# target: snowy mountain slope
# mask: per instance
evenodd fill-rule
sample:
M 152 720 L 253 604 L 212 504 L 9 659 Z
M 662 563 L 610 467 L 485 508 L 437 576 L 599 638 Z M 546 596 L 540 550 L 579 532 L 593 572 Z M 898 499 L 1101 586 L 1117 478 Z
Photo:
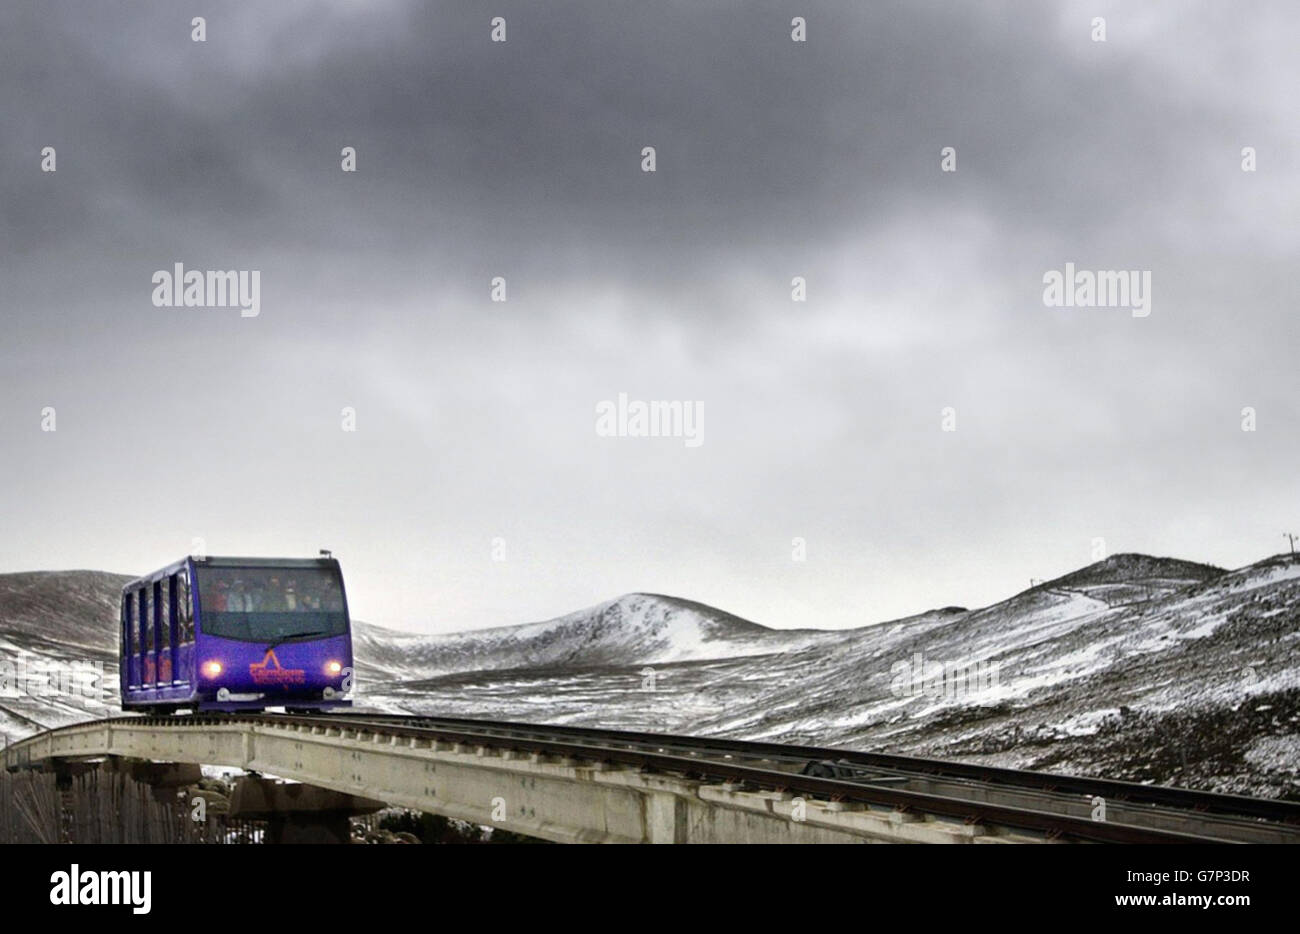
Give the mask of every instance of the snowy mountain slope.
M 0 575 L 0 735 L 11 739 L 52 726 L 68 724 L 103 715 L 112 709 L 98 697 L 84 697 L 82 689 L 102 682 L 115 689 L 117 673 L 116 634 L 120 589 L 130 578 L 96 571 L 63 571 Z M 76 680 L 59 686 L 56 679 L 76 666 Z M 47 690 L 52 671 L 55 684 Z
M 552 666 L 453 675 L 377 688 L 390 702 L 420 712 L 613 726 L 850 746 L 941 757 L 974 758 L 1011 765 L 1262 794 L 1300 795 L 1300 561 L 1283 555 L 1232 572 L 1181 562 L 1122 554 L 980 610 L 940 612 L 834 634 L 770 654 L 657 664 L 652 691 L 637 668 Z
M 739 657 L 785 651 L 834 638 L 835 633 L 807 630 L 774 630 L 699 603 L 668 596 L 633 593 L 548 621 L 428 637 L 358 626 L 355 654 L 381 670 L 409 678 L 424 678 L 461 672 L 582 665 L 587 666 L 655 664 L 723 657 Z
M 1300 796 L 1300 559 L 1284 554 L 1232 571 L 1172 559 L 1117 555 L 981 609 L 950 608 L 848 631 L 774 630 L 697 603 L 661 595 L 631 594 L 553 620 L 442 636 L 401 633 L 357 622 L 354 635 L 361 703 L 381 709 L 833 744 L 1261 794 Z M 0 577 L 0 653 L 22 646 L 42 652 L 112 656 L 119 578 L 89 571 Z M 87 715 L 39 700 L 0 697 L 0 730 L 13 736 Z
M 92 571 L 55 571 L 0 575 L 0 638 L 18 647 L 40 652 L 61 653 L 83 652 L 96 657 L 115 659 L 116 633 L 120 590 L 131 577 Z
M 1040 585 L 1041 589 L 1057 592 L 1081 592 L 1112 605 L 1151 599 L 1196 584 L 1203 583 L 1225 573 L 1221 568 L 1182 560 L 1134 554 L 1118 554 L 1076 571 Z

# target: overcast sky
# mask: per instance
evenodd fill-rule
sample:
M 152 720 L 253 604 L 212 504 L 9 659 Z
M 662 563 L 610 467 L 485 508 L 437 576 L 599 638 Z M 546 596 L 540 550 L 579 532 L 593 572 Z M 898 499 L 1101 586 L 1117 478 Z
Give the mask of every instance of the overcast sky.
M 1286 548 L 1282 532 L 1300 532 L 1300 419 L 1296 352 L 1300 329 L 1300 21 L 1294 3 L 563 3 L 44 3 L 0 8 L 0 571 L 74 567 L 141 573 L 182 555 L 199 536 L 210 554 L 339 554 L 356 618 L 431 632 L 543 619 L 638 589 L 693 598 L 772 626 L 851 627 L 950 604 L 978 606 L 1091 562 L 1094 545 L 1238 566 Z M 151 276 L 176 264 L 260 272 L 260 315 L 229 308 L 155 308 Z M 1151 311 L 1045 306 L 1043 274 L 1070 262 L 1082 269 L 1151 271 Z M 598 436 L 595 406 L 619 395 L 703 403 L 703 440 Z M 807 17 L 807 42 L 791 42 L 792 16 Z M 492 277 L 506 278 L 507 302 L 489 300 Z M 206 15 L 206 42 L 192 42 L 192 16 Z M 342 147 L 356 147 L 357 172 L 341 171 Z M 642 147 L 656 147 L 657 172 L 642 172 Z M 793 277 L 807 278 L 807 302 L 791 301 Z M 490 41 L 495 15 L 506 17 L 506 43 Z M 42 148 L 55 147 L 56 172 L 41 172 Z M 955 148 L 957 172 L 940 171 L 945 146 Z M 1242 431 L 1244 406 L 1255 407 L 1257 431 Z

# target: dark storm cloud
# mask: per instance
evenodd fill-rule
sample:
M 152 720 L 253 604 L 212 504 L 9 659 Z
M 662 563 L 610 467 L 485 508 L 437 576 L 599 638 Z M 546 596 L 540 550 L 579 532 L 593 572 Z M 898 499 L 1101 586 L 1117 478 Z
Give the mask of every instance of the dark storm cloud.
M 305 5 L 270 15 L 259 5 L 223 5 L 208 11 L 208 43 L 190 43 L 188 18 L 164 5 L 44 5 L 11 10 L 2 41 L 6 111 L 21 113 L 20 132 L 5 134 L 5 162 L 22 166 L 42 144 L 63 142 L 63 172 L 84 182 L 48 196 L 14 173 L 6 173 L 6 240 L 33 246 L 111 228 L 124 202 L 175 231 L 238 226 L 252 242 L 319 243 L 341 231 L 390 250 L 429 244 L 468 257 L 487 249 L 544 263 L 565 247 L 631 275 L 670 258 L 675 269 L 741 247 L 812 251 L 844 230 L 883 224 L 956 197 L 1006 230 L 1054 229 L 1067 217 L 1075 234 L 1185 191 L 1183 174 L 1199 170 L 1200 157 L 1173 157 L 1208 123 L 1205 108 L 1143 80 L 1127 57 L 1071 55 L 1046 5 L 812 4 L 807 46 L 790 42 L 787 4 L 500 4 L 511 34 L 504 46 L 487 43 L 488 15 L 470 4 L 411 3 L 374 15 L 342 5 Z M 350 179 L 337 171 L 343 144 L 358 146 L 362 172 Z M 942 145 L 957 146 L 961 172 L 949 179 L 935 169 Z M 636 169 L 643 144 L 658 148 L 659 173 L 647 178 Z M 1072 43 L 1086 47 L 1087 18 L 1078 19 Z
M 1148 8 L 1108 3 L 523 3 L 222 3 L 187 11 L 165 3 L 8 3 L 0 11 L 0 241 L 7 340 L 0 346 L 1 506 L 14 539 L 0 542 L 0 567 L 95 566 L 140 572 L 166 542 L 204 533 L 236 550 L 284 551 L 341 541 L 358 560 L 358 593 L 394 621 L 423 624 L 450 601 L 437 627 L 541 617 L 630 588 L 685 593 L 776 624 L 848 625 L 936 605 L 1000 597 L 1033 566 L 1041 576 L 1085 563 L 1091 538 L 1226 563 L 1254 558 L 1257 527 L 1295 493 L 1294 366 L 1297 226 L 1295 13 L 1285 4 Z M 592 406 L 622 391 L 707 402 L 706 443 L 692 456 L 593 436 Z M 1155 272 L 1153 316 L 1042 307 L 1041 274 L 1064 263 Z M 152 307 L 150 274 L 179 260 L 191 268 L 261 270 L 263 316 Z M 203 487 L 204 497 L 142 523 L 136 507 L 182 479 Z M 503 533 L 525 561 L 484 566 L 484 542 Z M 796 569 L 786 558 L 791 536 L 807 535 L 814 560 Z M 55 403 L 59 434 L 35 431 L 33 413 Z M 511 303 L 489 305 L 487 281 L 508 275 Z M 342 438 L 337 412 L 356 404 L 363 430 Z M 1260 406 L 1258 438 L 1236 428 L 1244 404 Z M 951 404 L 961 413 L 956 435 L 938 432 L 938 411 Z M 810 302 L 791 305 L 791 276 L 808 276 Z M 36 171 L 44 145 L 58 147 L 58 174 Z M 1244 145 L 1259 147 L 1261 172 L 1238 170 Z M 507 17 L 509 42 L 489 42 L 490 16 Z M 807 17 L 809 42 L 790 42 L 791 16 Z M 342 146 L 358 148 L 358 173 L 339 171 Z M 957 148 L 958 172 L 939 172 L 941 147 Z M 658 173 L 639 172 L 644 145 L 657 147 Z M 207 17 L 207 42 L 190 42 L 191 16 Z M 1096 15 L 1108 17 L 1108 42 L 1088 38 Z M 102 530 L 142 526 L 122 544 Z

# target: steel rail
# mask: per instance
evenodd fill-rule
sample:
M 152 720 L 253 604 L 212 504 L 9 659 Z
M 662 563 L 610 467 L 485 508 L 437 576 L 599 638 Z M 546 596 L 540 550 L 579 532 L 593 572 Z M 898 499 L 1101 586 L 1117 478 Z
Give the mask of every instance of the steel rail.
M 461 727 L 566 735 L 665 748 L 695 749 L 710 753 L 724 752 L 749 758 L 797 762 L 842 760 L 854 766 L 914 777 L 960 779 L 1024 790 L 1103 797 L 1128 804 L 1142 804 L 1182 811 L 1249 818 L 1300 827 L 1300 803 L 1100 778 L 1094 778 L 891 754 L 874 753 L 838 748 L 793 745 L 709 737 L 699 737 L 563 725 L 558 726 L 517 722 L 417 715 L 371 714 L 359 712 L 331 712 L 331 717 L 382 722 L 423 722 Z

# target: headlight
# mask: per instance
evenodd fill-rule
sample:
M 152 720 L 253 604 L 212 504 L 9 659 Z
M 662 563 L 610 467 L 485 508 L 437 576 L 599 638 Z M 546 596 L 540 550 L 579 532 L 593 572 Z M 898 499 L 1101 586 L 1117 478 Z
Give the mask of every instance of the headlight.
M 342 672 L 342 666 L 340 662 L 336 661 L 328 661 L 325 666 L 325 670 L 328 674 L 337 675 Z
M 212 679 L 217 677 L 223 672 L 223 667 L 220 662 L 213 660 L 205 662 L 202 666 L 202 671 L 205 677 Z

